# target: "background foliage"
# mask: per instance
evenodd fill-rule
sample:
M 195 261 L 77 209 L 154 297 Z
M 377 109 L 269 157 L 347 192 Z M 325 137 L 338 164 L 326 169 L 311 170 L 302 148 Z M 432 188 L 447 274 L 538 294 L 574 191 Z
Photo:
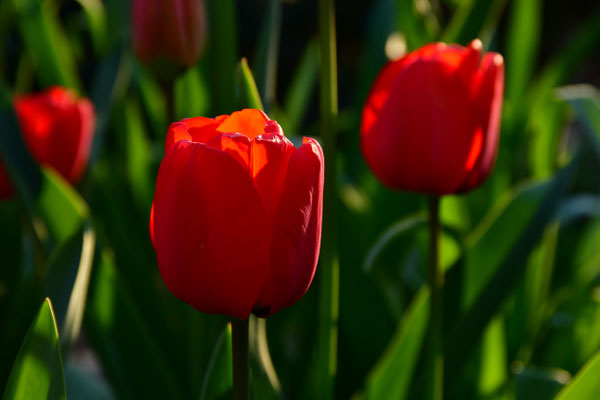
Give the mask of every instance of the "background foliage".
M 584 399 L 600 392 L 600 103 L 599 86 L 600 9 L 594 1 L 444 0 L 376 0 L 336 2 L 340 114 L 337 119 L 340 277 L 340 306 L 336 398 L 419 398 L 423 390 L 422 344 L 426 330 L 428 294 L 424 287 L 427 236 L 422 196 L 386 190 L 367 169 L 358 148 L 358 127 L 362 103 L 394 37 L 409 50 L 436 39 L 464 44 L 479 36 L 485 48 L 504 54 L 507 71 L 499 157 L 494 173 L 483 187 L 465 196 L 446 197 L 442 205 L 443 239 L 442 256 L 447 282 L 445 305 L 446 397 L 452 398 Z M 172 297 L 160 279 L 148 233 L 148 217 L 168 123 L 166 100 L 156 77 L 132 56 L 128 3 L 118 0 L 1 0 L 0 5 L 0 153 L 17 186 L 18 198 L 0 203 L 0 385 L 7 399 L 28 397 L 17 389 L 24 382 L 43 397 L 101 399 L 126 398 L 226 398 L 231 388 L 231 332 L 224 317 L 204 315 Z M 265 109 L 292 138 L 318 135 L 318 68 L 317 15 L 315 1 L 207 1 L 209 27 L 204 57 L 175 81 L 175 118 L 220 115 L 251 103 L 253 76 Z M 24 147 L 11 103 L 13 94 L 38 91 L 54 83 L 70 87 L 93 100 L 98 117 L 91 159 L 84 180 L 75 189 L 52 171 L 36 166 Z M 319 270 L 312 287 L 299 303 L 265 320 L 251 320 L 253 397 L 257 398 L 308 398 L 315 394 L 317 315 Z

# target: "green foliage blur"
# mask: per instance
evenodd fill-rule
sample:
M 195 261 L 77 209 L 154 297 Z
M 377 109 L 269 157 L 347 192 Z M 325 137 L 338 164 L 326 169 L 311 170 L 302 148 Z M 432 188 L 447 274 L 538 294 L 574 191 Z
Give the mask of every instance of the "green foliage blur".
M 427 331 L 428 292 L 424 287 L 427 258 L 426 201 L 421 195 L 388 191 L 369 173 L 358 146 L 359 113 L 371 83 L 387 58 L 436 40 L 464 44 L 479 36 L 486 50 L 500 51 L 506 62 L 506 85 L 499 154 L 495 170 L 485 185 L 467 195 L 445 197 L 442 202 L 442 262 L 446 272 L 444 338 L 446 399 L 600 399 L 600 91 L 600 8 L 595 1 L 487 0 L 337 0 L 336 11 L 340 112 L 335 122 L 338 140 L 337 181 L 340 267 L 338 356 L 335 371 L 335 399 L 422 399 L 425 388 L 424 338 Z M 37 398 L 60 399 L 204 399 L 229 398 L 231 389 L 231 331 L 224 316 L 204 315 L 173 297 L 161 281 L 148 232 L 149 213 L 169 120 L 169 98 L 155 73 L 133 57 L 129 3 L 119 0 L 1 0 L 0 5 L 0 154 L 18 190 L 15 199 L 0 202 L 0 387 L 5 399 Z M 292 139 L 319 135 L 318 104 L 319 57 L 316 0 L 207 0 L 208 33 L 205 51 L 198 64 L 179 75 L 174 83 L 173 118 L 227 114 L 248 104 L 262 105 Z M 36 165 L 25 149 L 11 104 L 14 94 L 32 92 L 57 84 L 67 86 L 92 99 L 98 116 L 91 158 L 83 181 L 74 188 L 52 171 Z M 319 269 L 312 286 L 301 301 L 266 320 L 251 318 L 251 380 L 253 399 L 314 399 L 316 353 Z M 261 98 L 254 97 L 253 78 Z

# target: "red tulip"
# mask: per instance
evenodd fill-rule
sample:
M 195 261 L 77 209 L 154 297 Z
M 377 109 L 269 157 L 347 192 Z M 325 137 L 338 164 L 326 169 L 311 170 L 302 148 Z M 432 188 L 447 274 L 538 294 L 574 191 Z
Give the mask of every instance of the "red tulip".
M 309 287 L 316 268 L 320 244 L 322 214 L 323 172 L 323 154 L 318 142 L 307 137 L 297 150 L 284 135 L 279 125 L 259 110 L 248 109 L 213 119 L 199 117 L 172 123 L 167 134 L 164 158 L 159 169 L 150 221 L 150 235 L 156 252 L 159 268 L 165 284 L 175 296 L 203 312 L 225 314 L 245 320 L 251 312 L 263 317 L 270 315 L 300 299 Z
M 488 177 L 493 168 L 498 148 L 500 119 L 504 82 L 504 68 L 502 55 L 495 53 L 486 53 L 482 58 L 482 46 L 480 40 L 475 40 L 466 47 L 438 43 L 428 45 L 396 61 L 389 62 L 381 71 L 372 88 L 363 110 L 361 129 L 361 148 L 368 164 L 376 176 L 386 185 L 395 189 L 422 192 L 437 195 L 469 191 L 478 186 Z
M 72 183 L 78 182 L 86 168 L 93 138 L 95 117 L 92 103 L 84 98 L 78 99 L 71 90 L 60 87 L 51 87 L 44 92 L 22 97 L 15 97 L 15 108 L 25 143 L 33 157 L 41 164 L 54 168 L 58 172 L 66 179 Z
M 195 64 L 203 49 L 206 28 L 204 0 L 133 0 L 132 6 L 133 40 L 134 50 L 139 59 L 145 62 L 154 61 L 162 57 L 189 67 Z

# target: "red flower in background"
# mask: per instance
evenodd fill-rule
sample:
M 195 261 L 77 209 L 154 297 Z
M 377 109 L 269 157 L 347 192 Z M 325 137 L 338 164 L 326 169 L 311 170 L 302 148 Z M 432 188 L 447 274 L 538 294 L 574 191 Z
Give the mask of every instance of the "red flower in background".
M 444 194 L 469 191 L 478 186 L 489 176 L 495 162 L 499 138 L 499 129 L 504 83 L 504 67 L 501 55 L 490 52 L 482 56 L 481 41 L 475 40 L 466 47 L 438 43 L 428 45 L 398 60 L 390 62 L 380 72 L 371 90 L 363 110 L 361 128 L 361 147 L 367 162 L 374 173 L 383 183 L 392 188 L 440 195 Z
M 53 168 L 71 183 L 77 183 L 86 169 L 94 133 L 95 117 L 93 106 L 91 102 L 84 98 L 78 99 L 71 90 L 61 87 L 50 87 L 45 92 L 24 96 L 17 96 L 14 101 L 14 105 L 20 128 L 26 145 L 33 158 L 40 164 Z M 2 167 L 0 159 L 0 197 L 8 197 L 12 195 L 12 188 L 6 172 Z
M 164 158 L 159 170 L 150 222 L 150 233 L 163 279 L 170 291 L 177 297 L 203 312 L 225 314 L 243 319 L 251 312 L 264 317 L 292 304 L 302 297 L 311 283 L 317 264 L 321 233 L 323 180 L 323 154 L 318 142 L 307 137 L 297 149 L 284 135 L 279 125 L 259 110 L 247 109 L 213 119 L 198 117 L 171 124 L 167 136 Z
M 203 48 L 206 28 L 205 15 L 205 9 L 203 0 L 133 0 L 132 7 L 133 42 L 134 50 L 138 58 L 145 62 L 152 62 L 162 57 L 182 64 L 188 67 L 194 65 L 201 53 Z
M 61 87 L 51 87 L 44 92 L 27 96 L 20 96 L 15 99 L 15 108 L 19 123 L 26 145 L 37 162 L 53 168 L 71 183 L 77 183 L 86 169 L 93 139 L 95 120 L 95 115 L 92 103 L 87 98 L 78 99 L 71 90 Z

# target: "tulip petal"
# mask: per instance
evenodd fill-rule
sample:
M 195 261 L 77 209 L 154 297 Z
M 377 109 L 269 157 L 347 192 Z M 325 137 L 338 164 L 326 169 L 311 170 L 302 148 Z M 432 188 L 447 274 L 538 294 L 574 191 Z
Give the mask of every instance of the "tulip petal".
M 314 276 L 320 247 L 324 174 L 324 161 L 322 149 L 314 139 L 305 138 L 302 146 L 296 149 L 289 160 L 284 187 L 277 210 L 273 235 L 273 243 L 271 247 L 271 268 L 268 279 L 260 295 L 254 313 L 264 318 L 298 301 L 307 290 Z
M 295 151 L 295 147 L 285 136 L 275 133 L 273 134 L 265 134 L 257 137 L 252 141 L 251 154 L 251 174 L 257 191 L 261 197 L 264 206 L 270 221 L 274 219 L 283 189 L 290 158 Z
M 383 107 L 389 96 L 389 93 L 393 86 L 397 77 L 401 70 L 407 58 L 404 58 L 387 63 L 377 77 L 373 86 L 369 94 L 365 105 L 362 112 L 361 125 L 360 130 L 362 135 L 367 135 L 375 122 L 378 114 Z
M 200 117 L 191 118 L 172 123 L 168 130 L 165 145 L 165 155 L 173 144 L 181 140 L 188 140 L 201 143 L 208 143 L 221 132 L 216 132 L 216 128 L 220 125 L 221 121 L 225 119 L 223 115 L 214 119 L 210 118 Z
M 482 61 L 479 73 L 473 107 L 475 119 L 476 132 L 483 132 L 483 142 L 481 146 L 481 151 L 461 186 L 460 191 L 466 192 L 477 186 L 485 180 L 492 171 L 496 158 L 500 133 L 500 124 L 504 83 L 504 63 L 501 55 L 497 53 L 487 53 Z
M 251 141 L 245 135 L 238 133 L 223 133 L 214 137 L 208 144 L 209 146 L 223 151 L 227 153 L 231 156 L 241 165 L 248 175 L 250 175 L 250 157 Z
M 269 268 L 270 228 L 264 223 L 266 216 L 260 199 L 247 173 L 236 160 L 226 153 L 203 144 L 183 140 L 175 143 L 163 160 L 158 174 L 154 202 L 154 232 L 155 246 L 160 272 L 169 290 L 177 297 L 203 312 L 227 314 L 239 318 L 246 318 L 252 309 L 265 282 Z
M 95 115 L 92 103 L 86 99 L 81 99 L 77 105 L 77 113 L 79 114 L 80 126 L 80 132 L 78 136 L 76 158 L 67 179 L 73 182 L 79 181 L 87 166 L 92 145 L 95 126 Z
M 154 200 L 151 207 L 151 209 L 149 221 L 149 231 L 152 245 L 156 251 L 155 239 L 154 230 Z
M 245 135 L 250 139 L 254 139 L 255 137 L 265 133 L 265 128 L 269 119 L 262 111 L 254 109 L 245 109 L 233 113 L 220 124 L 217 130 L 222 133 L 235 132 L 241 133 Z

